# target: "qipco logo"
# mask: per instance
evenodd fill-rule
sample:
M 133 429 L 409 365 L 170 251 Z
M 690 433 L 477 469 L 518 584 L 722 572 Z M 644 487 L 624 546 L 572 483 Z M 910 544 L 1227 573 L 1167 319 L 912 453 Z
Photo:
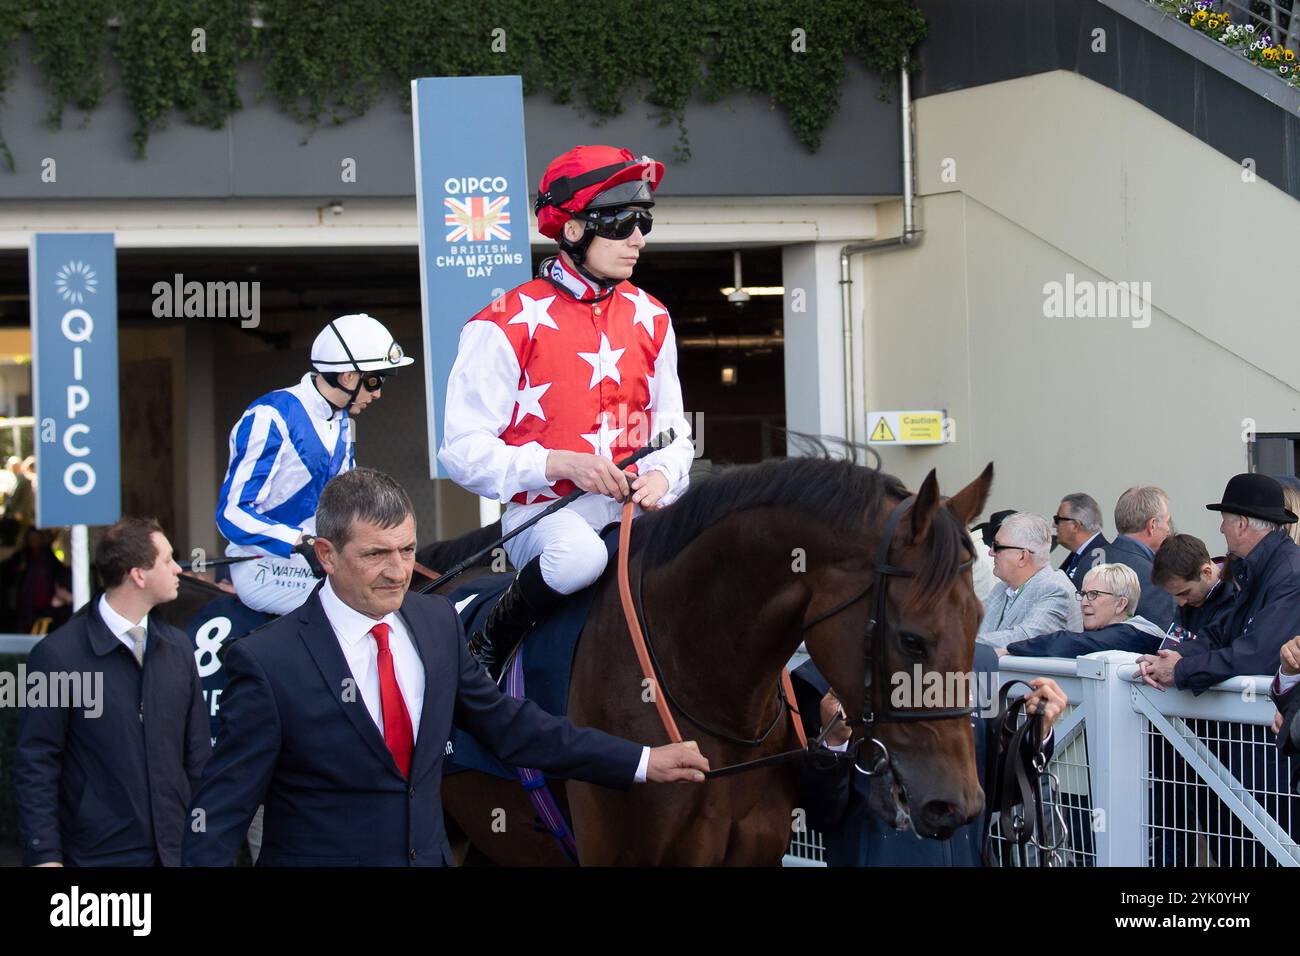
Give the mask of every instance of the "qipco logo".
M 508 189 L 508 180 L 501 176 L 467 176 L 465 177 L 451 177 L 446 179 L 444 183 L 444 189 L 448 195 L 496 193 L 506 193 Z

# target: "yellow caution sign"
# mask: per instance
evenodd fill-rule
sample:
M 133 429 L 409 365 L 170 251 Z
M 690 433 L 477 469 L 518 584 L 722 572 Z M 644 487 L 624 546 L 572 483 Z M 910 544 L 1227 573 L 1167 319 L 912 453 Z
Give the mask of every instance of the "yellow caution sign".
M 886 417 L 882 416 L 878 421 L 870 436 L 869 441 L 875 443 L 897 442 L 897 439 L 890 427 Z
M 940 444 L 948 440 L 945 428 L 946 416 L 942 410 L 904 410 L 900 411 L 869 411 L 867 420 L 868 426 L 868 444 L 896 444 L 907 445 Z

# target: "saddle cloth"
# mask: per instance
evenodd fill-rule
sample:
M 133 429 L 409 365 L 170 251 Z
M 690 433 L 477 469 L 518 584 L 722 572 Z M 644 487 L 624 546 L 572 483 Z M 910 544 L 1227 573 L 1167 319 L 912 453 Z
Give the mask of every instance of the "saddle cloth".
M 549 713 L 561 716 L 566 715 L 570 678 L 578 639 L 593 602 L 598 582 L 572 595 L 543 617 L 522 641 L 520 652 L 523 656 L 525 696 Z M 454 603 L 461 618 L 467 636 L 485 621 L 487 614 L 514 578 L 514 573 L 488 575 L 455 586 L 441 593 Z M 444 771 L 445 775 L 470 768 L 512 780 L 518 779 L 513 769 L 496 758 L 463 729 L 453 727 L 450 755 Z M 609 555 L 606 574 L 614 574 L 618 539 L 618 527 L 615 523 L 601 532 Z

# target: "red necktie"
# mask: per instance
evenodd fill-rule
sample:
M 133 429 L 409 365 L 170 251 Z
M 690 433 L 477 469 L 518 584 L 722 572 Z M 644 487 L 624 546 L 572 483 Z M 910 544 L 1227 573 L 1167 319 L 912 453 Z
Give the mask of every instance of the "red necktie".
M 378 644 L 378 666 L 384 738 L 403 777 L 409 777 L 410 764 L 414 745 L 412 725 L 409 714 L 396 679 L 393 657 L 389 645 L 389 624 L 381 623 L 374 626 L 370 632 Z

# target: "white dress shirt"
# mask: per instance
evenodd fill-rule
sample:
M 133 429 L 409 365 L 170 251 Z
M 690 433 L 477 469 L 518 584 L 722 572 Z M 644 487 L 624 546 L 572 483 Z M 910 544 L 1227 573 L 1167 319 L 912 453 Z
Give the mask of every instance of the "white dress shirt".
M 1074 554 L 1079 557 L 1083 557 L 1090 548 L 1093 543 L 1101 533 L 1101 530 L 1093 534 L 1087 541 L 1074 551 Z
M 418 736 L 425 686 L 424 665 L 399 614 L 392 613 L 377 621 L 349 607 L 336 595 L 328 578 L 320 593 L 321 602 L 368 712 L 383 735 L 383 723 L 377 657 L 379 644 L 369 633 L 378 622 L 390 625 L 389 645 L 394 661 L 395 675 L 412 723 L 414 741 Z M 650 750 L 648 746 L 643 748 L 634 780 L 638 783 L 646 783 Z
M 321 603 L 367 710 L 382 736 L 384 730 L 377 659 L 378 643 L 369 633 L 379 622 L 389 625 L 389 645 L 392 655 L 396 679 L 412 723 L 413 741 L 417 743 L 425 688 L 425 674 L 423 662 L 400 615 L 392 612 L 377 621 L 346 605 L 337 595 L 328 579 L 320 591 Z
M 1284 675 L 1279 668 L 1275 681 L 1277 688 L 1275 692 L 1281 694 L 1286 693 L 1300 683 L 1300 674 L 1292 675 Z
M 134 657 L 135 649 L 134 642 L 128 632 L 132 627 L 145 627 L 146 636 L 144 645 L 147 649 L 148 638 L 147 613 L 137 622 L 130 621 L 114 610 L 109 603 L 106 594 L 101 596 L 98 607 L 101 618 L 112 634 L 129 649 Z

